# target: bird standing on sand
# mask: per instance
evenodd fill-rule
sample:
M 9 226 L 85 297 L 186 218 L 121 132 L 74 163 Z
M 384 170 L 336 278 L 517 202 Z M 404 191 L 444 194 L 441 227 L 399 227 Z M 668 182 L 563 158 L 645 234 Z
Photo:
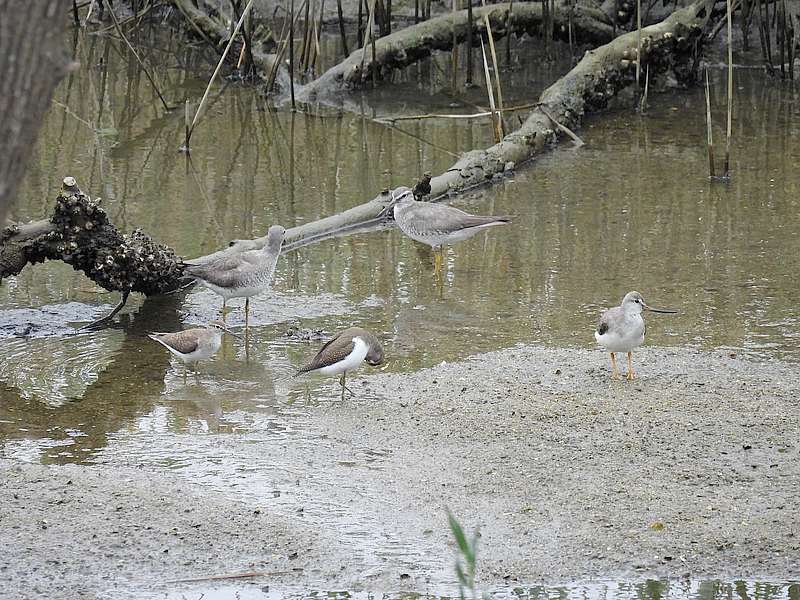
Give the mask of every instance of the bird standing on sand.
M 473 215 L 456 208 L 445 205 L 414 200 L 414 194 L 408 187 L 400 187 L 394 191 L 391 205 L 396 223 L 406 236 L 432 247 L 435 253 L 435 271 L 439 274 L 443 261 L 443 246 L 467 239 L 489 227 L 510 223 L 510 216 L 485 216 Z
M 184 373 L 184 381 L 190 363 L 196 366 L 197 362 L 208 359 L 219 351 L 223 333 L 227 333 L 237 337 L 241 337 L 234 333 L 221 321 L 211 321 L 204 327 L 196 328 L 170 333 L 159 333 L 155 332 L 148 334 L 149 338 L 157 342 L 183 361 L 185 366 Z
M 674 314 L 678 311 L 663 309 L 658 309 L 648 306 L 639 292 L 631 291 L 623 299 L 621 305 L 604 311 L 600 318 L 594 335 L 598 343 L 611 353 L 612 379 L 619 379 L 621 375 L 617 366 L 615 352 L 626 352 L 628 361 L 627 380 L 633 380 L 635 376 L 632 365 L 632 350 L 643 344 L 645 336 L 646 326 L 642 314 L 643 310 L 658 313 Z
M 224 318 L 227 299 L 245 297 L 245 325 L 247 329 L 249 314 L 249 298 L 263 292 L 270 286 L 285 235 L 285 229 L 277 224 L 269 227 L 266 243 L 262 249 L 242 252 L 222 256 L 200 264 L 186 263 L 186 273 L 194 278 L 198 282 L 223 297 L 223 320 Z
M 345 390 L 355 395 L 346 385 L 346 372 L 358 368 L 364 360 L 371 366 L 380 365 L 383 361 L 383 349 L 378 339 L 370 332 L 358 327 L 351 327 L 341 332 L 323 346 L 314 358 L 297 372 L 295 376 L 307 373 L 318 373 L 324 375 L 341 375 L 339 382 L 342 388 L 341 399 L 344 400 Z

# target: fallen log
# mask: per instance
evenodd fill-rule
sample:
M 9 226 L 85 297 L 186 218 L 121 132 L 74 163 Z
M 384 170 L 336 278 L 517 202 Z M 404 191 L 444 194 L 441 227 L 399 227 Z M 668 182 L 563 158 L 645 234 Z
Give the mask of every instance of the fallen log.
M 373 70 L 380 79 L 393 71 L 410 65 L 429 56 L 433 51 L 451 50 L 455 39 L 459 44 L 467 40 L 469 25 L 467 9 L 442 15 L 398 31 L 375 41 L 375 56 L 373 61 L 372 50 L 356 49 L 345 59 L 299 90 L 298 99 L 309 102 L 341 93 L 343 89 L 353 89 L 363 86 L 370 80 Z M 494 39 L 499 39 L 509 34 L 538 34 L 542 25 L 542 8 L 539 2 L 520 2 L 489 5 L 473 9 L 473 39 L 476 46 L 486 31 L 484 15 L 488 17 Z M 572 9 L 571 23 L 574 35 L 584 43 L 598 44 L 607 42 L 613 38 L 613 28 L 606 15 L 598 9 L 582 5 L 575 5 Z M 569 7 L 559 4 L 554 12 L 555 33 L 557 38 L 566 40 L 568 36 Z
M 170 248 L 157 244 L 140 231 L 126 237 L 113 227 L 101 209 L 76 187 L 72 178 L 67 178 L 51 219 L 8 228 L 0 234 L 0 279 L 17 274 L 27 264 L 54 258 L 68 262 L 106 289 L 121 291 L 124 299 L 131 290 L 151 295 L 180 288 L 183 272 L 182 262 Z M 490 148 L 468 152 L 447 171 L 431 179 L 431 198 L 440 198 L 489 182 L 554 145 L 567 129 L 576 129 L 584 115 L 604 109 L 621 90 L 634 84 L 637 36 L 634 31 L 587 53 L 572 70 L 542 93 L 540 100 L 542 110 L 534 109 L 521 127 Z M 650 68 L 651 80 L 670 72 L 678 83 L 687 84 L 694 80 L 702 33 L 710 22 L 714 0 L 703 0 L 676 12 L 662 22 L 642 29 L 642 59 Z M 333 236 L 381 226 L 389 219 L 385 214 L 391 196 L 385 192 L 372 200 L 341 213 L 287 230 L 286 251 Z M 264 237 L 237 241 L 230 247 L 192 262 L 207 260 L 226 253 L 263 247 Z

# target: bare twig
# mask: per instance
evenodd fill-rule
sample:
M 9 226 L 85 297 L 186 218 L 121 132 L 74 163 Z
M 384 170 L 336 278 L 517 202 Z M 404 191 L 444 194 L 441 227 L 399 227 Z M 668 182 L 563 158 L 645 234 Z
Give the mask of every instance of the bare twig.
M 466 114 L 431 114 L 407 115 L 396 117 L 385 117 L 377 118 L 376 121 L 391 124 L 400 121 L 422 120 L 433 119 L 475 119 L 493 115 L 491 111 Z M 504 108 L 502 111 L 498 110 L 495 112 L 511 112 L 529 109 L 540 105 L 539 102 Z
M 198 122 L 201 114 L 209 95 L 212 86 L 236 37 L 236 36 L 252 6 L 254 0 L 249 0 L 241 16 L 237 22 L 233 32 L 217 65 L 211 77 L 199 104 L 186 137 L 184 151 L 189 152 L 189 144 L 192 133 Z
M 543 114 L 554 124 L 573 140 L 574 143 L 579 147 L 585 145 L 582 139 L 570 129 L 555 119 L 547 109 L 545 109 L 544 105 L 540 103 L 535 104 Z
M 714 180 L 715 177 L 715 165 L 713 147 L 712 122 L 710 95 L 710 88 L 708 72 L 708 68 L 706 66 L 705 73 L 705 87 L 706 109 L 707 135 L 707 143 L 709 166 L 709 177 Z
M 171 107 L 167 103 L 154 80 L 149 70 L 144 63 L 121 29 L 120 25 L 115 13 L 110 4 L 109 0 L 105 0 L 112 18 L 116 30 L 118 34 L 123 40 L 139 64 L 148 80 L 162 103 L 166 111 L 169 111 Z
M 733 87 L 733 71 L 732 48 L 732 9 L 731 0 L 726 0 L 727 12 L 727 32 L 728 38 L 727 42 L 728 58 L 727 104 L 727 121 L 726 144 L 726 152 L 724 166 L 724 174 L 726 178 L 730 176 L 730 155 L 731 147 L 732 125 Z

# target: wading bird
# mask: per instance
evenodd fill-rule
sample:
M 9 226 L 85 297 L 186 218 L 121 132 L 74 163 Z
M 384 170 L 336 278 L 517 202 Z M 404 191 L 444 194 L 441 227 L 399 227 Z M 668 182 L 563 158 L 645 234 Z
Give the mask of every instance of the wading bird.
M 643 344 L 645 336 L 646 325 L 642 314 L 643 310 L 658 313 L 674 314 L 678 311 L 663 309 L 658 309 L 648 306 L 639 292 L 631 291 L 623 299 L 621 305 L 604 311 L 600 318 L 594 335 L 598 343 L 611 353 L 612 379 L 619 379 L 621 375 L 617 366 L 615 352 L 626 352 L 628 361 L 627 380 L 633 380 L 635 376 L 632 365 L 632 350 Z
M 361 328 L 351 327 L 341 332 L 323 346 L 317 354 L 309 363 L 297 371 L 296 376 L 307 373 L 317 373 L 328 376 L 335 375 L 341 375 L 339 381 L 341 388 L 341 399 L 344 400 L 345 390 L 355 395 L 346 385 L 346 373 L 359 367 L 364 360 L 371 366 L 380 365 L 383 361 L 383 349 L 378 339 L 371 333 Z
M 414 194 L 408 187 L 400 187 L 394 191 L 391 205 L 396 223 L 404 234 L 414 240 L 431 246 L 435 253 L 435 270 L 438 276 L 443 262 L 443 246 L 464 240 L 490 227 L 510 223 L 510 216 L 485 216 L 473 215 L 456 208 L 445 205 L 414 200 Z
M 262 249 L 246 251 L 220 257 L 200 264 L 186 263 L 186 273 L 192 277 L 199 283 L 212 290 L 223 298 L 223 319 L 224 319 L 227 299 L 245 297 L 245 325 L 247 329 L 249 314 L 249 298 L 265 291 L 271 284 L 285 235 L 285 229 L 277 224 L 268 229 L 267 241 Z
M 223 332 L 237 337 L 241 337 L 231 331 L 222 321 L 211 321 L 204 327 L 196 328 L 170 333 L 163 333 L 151 332 L 148 337 L 162 345 L 174 355 L 182 360 L 185 366 L 184 371 L 184 380 L 186 379 L 188 364 L 192 364 L 196 367 L 197 362 L 211 358 L 220 349 Z

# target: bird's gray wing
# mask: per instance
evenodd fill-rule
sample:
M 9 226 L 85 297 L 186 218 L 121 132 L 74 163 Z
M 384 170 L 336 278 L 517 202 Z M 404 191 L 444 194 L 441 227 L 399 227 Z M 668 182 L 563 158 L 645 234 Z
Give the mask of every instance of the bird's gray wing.
M 223 288 L 232 287 L 234 283 L 240 282 L 245 279 L 247 274 L 257 269 L 256 257 L 249 252 L 228 256 L 224 256 L 210 262 L 198 264 L 185 263 L 187 267 L 186 272 L 190 275 L 196 277 Z
M 198 329 L 191 329 L 178 332 L 168 333 L 152 333 L 151 336 L 179 352 L 183 354 L 189 354 L 197 350 L 199 343 Z
M 355 345 L 353 341 L 353 337 L 349 330 L 345 330 L 325 344 L 310 362 L 298 370 L 298 375 L 304 373 L 322 368 L 333 364 L 342 360 L 352 352 Z
M 609 331 L 614 325 L 618 319 L 619 306 L 614 308 L 608 309 L 603 312 L 598 321 L 597 332 L 599 335 L 603 335 Z
M 490 224 L 510 222 L 510 218 L 503 216 L 484 216 L 471 214 L 454 207 L 429 203 L 422 203 L 416 208 L 414 216 L 419 218 L 424 224 L 425 229 L 445 234 L 452 233 L 466 229 Z

